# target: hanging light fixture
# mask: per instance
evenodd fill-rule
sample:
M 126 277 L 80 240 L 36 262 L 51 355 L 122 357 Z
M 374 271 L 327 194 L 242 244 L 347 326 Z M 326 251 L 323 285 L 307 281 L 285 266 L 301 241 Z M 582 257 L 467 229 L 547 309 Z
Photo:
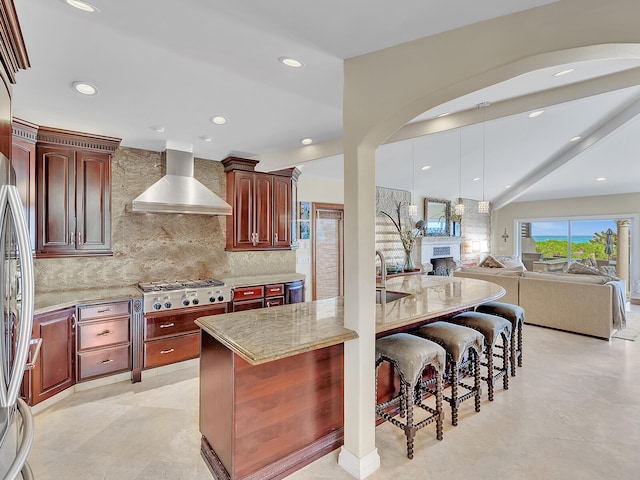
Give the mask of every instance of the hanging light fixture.
M 412 183 L 411 202 L 408 206 L 408 215 L 413 217 L 417 216 L 418 210 L 417 206 L 414 201 L 415 181 L 415 139 L 412 142 L 412 173 L 411 171 Z
M 465 206 L 463 202 L 462 195 L 462 135 L 462 127 L 459 130 L 459 193 L 458 202 L 455 206 L 454 209 L 455 214 L 460 218 L 465 212 Z
M 482 147 L 483 160 L 482 183 L 482 200 L 478 202 L 478 212 L 484 214 L 489 213 L 490 207 L 490 202 L 485 199 L 485 175 L 486 153 L 485 142 L 486 126 L 486 122 L 485 113 L 483 109 L 483 114 Z M 478 105 L 479 108 L 485 108 L 489 106 L 491 102 L 483 102 Z

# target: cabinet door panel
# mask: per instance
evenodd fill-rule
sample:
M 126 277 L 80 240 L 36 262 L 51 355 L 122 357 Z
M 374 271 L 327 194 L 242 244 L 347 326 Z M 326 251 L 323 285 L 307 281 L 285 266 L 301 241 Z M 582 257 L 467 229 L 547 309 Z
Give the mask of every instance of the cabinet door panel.
M 291 205 L 291 178 L 274 176 L 274 184 L 273 188 L 274 194 L 273 200 L 274 230 L 274 238 L 273 245 L 277 247 L 289 247 L 291 244 L 291 220 L 292 216 Z
M 100 153 L 79 151 L 76 155 L 77 176 L 76 181 L 76 210 L 77 250 L 99 250 L 109 251 L 111 246 L 111 230 L 110 155 Z
M 44 252 L 64 252 L 74 248 L 75 237 L 74 233 L 75 229 L 75 156 L 73 150 L 47 147 L 37 147 L 38 215 L 37 250 Z
M 273 236 L 272 197 L 273 191 L 272 176 L 264 174 L 255 174 L 255 221 L 257 237 L 257 247 L 268 247 L 272 245 Z
M 31 247 L 34 251 L 36 247 L 35 241 L 36 211 L 35 204 L 36 206 L 36 151 L 35 144 L 18 138 L 14 138 L 12 144 L 11 163 L 14 169 L 16 177 L 16 185 L 19 191 L 20 197 L 23 203 L 31 240 Z
M 241 172 L 235 172 L 235 196 L 233 206 L 233 214 L 235 217 L 235 236 L 234 247 L 245 247 L 250 248 L 253 244 L 253 238 L 252 236 L 255 231 L 254 218 L 254 206 L 253 202 L 254 188 L 254 183 L 253 174 Z

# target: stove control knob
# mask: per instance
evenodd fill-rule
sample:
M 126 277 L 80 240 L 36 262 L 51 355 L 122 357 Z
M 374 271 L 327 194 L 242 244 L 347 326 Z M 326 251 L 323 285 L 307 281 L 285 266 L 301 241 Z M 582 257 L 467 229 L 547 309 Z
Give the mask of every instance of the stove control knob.
M 224 301 L 224 297 L 221 295 L 219 296 L 218 296 L 217 300 L 221 302 Z
M 185 306 L 189 306 L 190 302 L 186 297 L 184 300 L 183 298 L 182 304 Z
M 166 301 L 164 304 L 164 307 L 168 309 L 170 309 L 172 307 L 172 303 L 170 301 Z
M 162 308 L 162 304 L 159 302 L 155 302 L 153 305 L 153 309 L 156 310 L 160 310 Z
M 192 302 L 193 305 L 198 305 L 200 302 L 198 298 L 197 297 L 193 299 Z
M 216 298 L 215 296 L 211 296 L 209 299 L 209 300 L 211 303 L 215 303 L 216 302 Z

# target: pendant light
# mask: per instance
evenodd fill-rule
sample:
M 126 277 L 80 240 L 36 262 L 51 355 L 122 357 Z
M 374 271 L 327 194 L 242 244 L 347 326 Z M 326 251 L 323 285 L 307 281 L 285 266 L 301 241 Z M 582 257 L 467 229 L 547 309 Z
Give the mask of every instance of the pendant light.
M 463 202 L 462 195 L 462 127 L 459 130 L 459 192 L 458 203 L 455 205 L 454 210 L 455 214 L 460 218 L 465 212 L 465 206 Z
M 484 214 L 488 214 L 490 209 L 490 202 L 485 199 L 485 176 L 486 154 L 485 142 L 486 130 L 486 122 L 485 113 L 483 109 L 482 138 L 482 153 L 483 157 L 482 184 L 482 200 L 478 202 L 478 212 Z M 479 108 L 485 108 L 489 106 L 491 102 L 483 102 L 478 105 Z
M 411 218 L 417 216 L 418 210 L 417 206 L 414 201 L 415 189 L 415 138 L 412 142 L 412 173 L 411 171 L 412 183 L 411 202 L 408 206 L 408 214 Z

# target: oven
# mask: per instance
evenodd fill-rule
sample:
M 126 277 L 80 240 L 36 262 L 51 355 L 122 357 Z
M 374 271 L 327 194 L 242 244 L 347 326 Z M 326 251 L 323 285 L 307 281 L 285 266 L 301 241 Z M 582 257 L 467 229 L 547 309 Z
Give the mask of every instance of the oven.
M 141 369 L 145 370 L 175 363 L 199 357 L 200 351 L 200 328 L 194 323 L 198 317 L 227 313 L 232 299 L 232 289 L 221 281 L 209 278 L 197 280 L 182 280 L 166 282 L 151 282 L 137 284 L 143 295 L 143 326 L 140 339 L 135 343 L 142 346 L 139 352 Z M 134 381 L 141 379 L 141 372 L 134 372 Z

